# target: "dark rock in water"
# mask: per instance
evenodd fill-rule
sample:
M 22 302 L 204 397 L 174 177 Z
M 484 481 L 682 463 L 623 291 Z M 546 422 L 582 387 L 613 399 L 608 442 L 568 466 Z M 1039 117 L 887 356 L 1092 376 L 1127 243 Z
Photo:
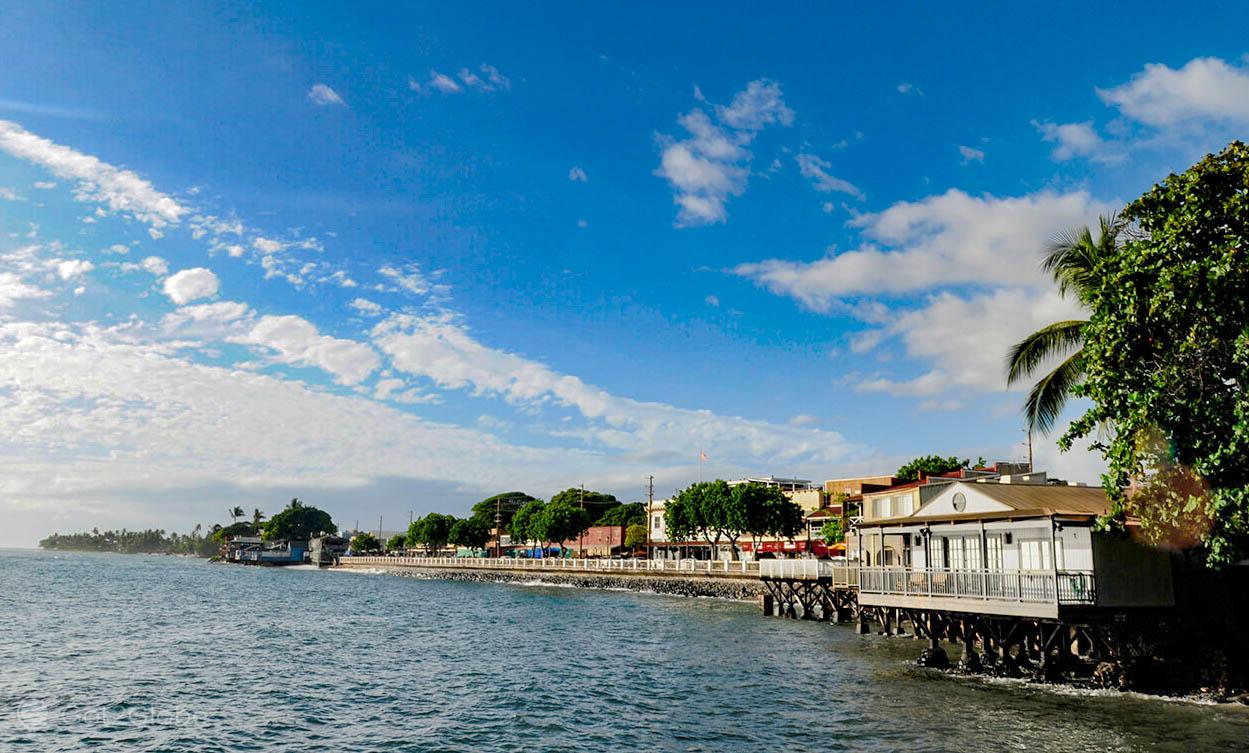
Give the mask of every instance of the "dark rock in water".
M 949 659 L 944 649 L 939 648 L 928 648 L 922 651 L 917 661 L 918 666 L 939 669 L 947 669 L 950 665 Z
M 1127 690 L 1128 686 L 1127 677 L 1121 666 L 1116 662 L 1107 661 L 1098 663 L 1093 672 L 1092 679 L 1095 686 L 1101 688 Z
M 985 671 L 989 673 L 991 676 L 1005 678 L 1019 678 L 1023 676 L 1017 661 L 1012 657 L 1008 655 L 998 656 L 991 667 L 987 667 Z
M 982 670 L 982 664 L 979 656 L 975 651 L 964 652 L 957 666 L 957 670 L 962 673 L 969 674 L 979 674 Z

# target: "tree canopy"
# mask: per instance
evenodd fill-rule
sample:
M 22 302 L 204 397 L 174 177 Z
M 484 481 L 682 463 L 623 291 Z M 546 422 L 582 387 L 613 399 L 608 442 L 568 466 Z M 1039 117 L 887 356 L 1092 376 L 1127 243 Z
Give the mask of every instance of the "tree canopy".
M 454 520 L 449 530 L 449 541 L 455 545 L 474 550 L 483 549 L 491 536 L 492 524 L 487 522 L 477 515 L 467 518 Z
M 524 505 L 534 500 L 533 496 L 520 491 L 501 492 L 473 505 L 471 511 L 472 517 L 478 517 L 488 522 L 493 529 L 496 513 L 501 517 L 501 525 L 506 531 L 515 512 Z
M 395 534 L 386 541 L 385 548 L 388 551 L 403 551 L 406 547 L 406 536 L 403 534 Z
M 424 547 L 427 554 L 434 554 L 445 548 L 450 541 L 452 527 L 456 519 L 451 516 L 436 512 L 432 512 L 413 521 L 409 527 L 407 535 L 407 544 L 412 547 Z
M 329 514 L 315 507 L 304 505 L 298 498 L 294 498 L 284 510 L 272 516 L 268 522 L 263 525 L 262 534 L 266 540 L 307 540 L 320 533 L 336 534 L 338 530 Z
M 634 549 L 647 546 L 648 542 L 648 531 L 645 524 L 639 524 L 635 523 L 626 528 L 624 544 L 627 548 Z
M 645 528 L 646 511 L 644 503 L 638 502 L 618 505 L 610 508 L 594 522 L 594 526 L 630 526 L 636 524 L 642 524 Z
M 900 483 L 916 481 L 921 473 L 931 476 L 935 476 L 970 467 L 970 459 L 960 459 L 954 456 L 944 458 L 935 454 L 918 457 L 900 467 L 894 475 Z
M 533 499 L 517 510 L 510 521 L 509 531 L 513 544 L 523 544 L 532 540 L 542 541 L 538 534 L 538 521 L 546 503 L 539 499 Z
M 534 531 L 536 539 L 545 543 L 567 542 L 577 538 L 591 525 L 590 511 L 562 500 L 551 500 L 537 517 Z
M 613 495 L 586 489 L 584 491 L 576 486 L 557 493 L 550 498 L 550 503 L 565 503 L 575 507 L 581 507 L 584 494 L 584 507 L 589 514 L 591 520 L 597 520 L 612 509 L 621 505 L 620 501 Z
M 361 532 L 354 535 L 350 541 L 350 546 L 353 552 L 377 552 L 382 550 L 382 544 L 376 536 L 368 532 Z
M 1091 311 L 1085 330 L 1083 361 L 1085 380 L 1078 393 L 1091 399 L 1094 406 L 1075 422 L 1059 443 L 1067 450 L 1077 439 L 1090 437 L 1109 463 L 1104 485 L 1116 509 L 1109 526 L 1128 514 L 1137 517 L 1147 538 L 1203 548 L 1211 565 L 1226 565 L 1249 552 L 1249 259 L 1249 147 L 1235 141 L 1219 154 L 1208 156 L 1182 174 L 1170 176 L 1124 209 L 1123 215 L 1132 225 L 1118 252 L 1099 262 L 1087 303 Z
M 723 480 L 696 483 L 677 494 L 665 507 L 665 526 L 669 536 L 676 540 L 687 540 L 699 536 L 714 550 L 723 539 L 731 545 L 733 556 L 737 556 L 737 542 L 743 534 L 751 534 L 757 544 L 762 536 L 769 535 L 792 539 L 801 532 L 804 519 L 802 508 L 785 496 L 779 488 L 753 483 L 730 486 Z
M 820 529 L 819 534 L 824 543 L 830 545 L 844 541 L 845 537 L 841 521 L 840 519 L 832 518 L 825 522 Z

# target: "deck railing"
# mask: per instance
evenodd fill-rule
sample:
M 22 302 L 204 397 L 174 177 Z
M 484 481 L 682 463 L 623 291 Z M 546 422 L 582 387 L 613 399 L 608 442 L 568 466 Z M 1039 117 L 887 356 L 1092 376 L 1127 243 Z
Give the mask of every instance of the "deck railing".
M 758 576 L 760 562 L 740 560 L 736 561 L 718 560 L 611 559 L 517 558 L 352 556 L 340 558 L 342 563 L 364 565 L 387 566 L 444 567 L 450 568 L 524 570 L 574 572 L 673 573 L 734 575 L 739 576 Z
M 860 568 L 858 575 L 859 592 L 925 597 L 939 597 L 1039 603 L 1077 604 L 1096 604 L 1095 579 L 1091 571 L 1014 571 L 883 568 Z
M 758 563 L 760 576 L 764 578 L 792 580 L 821 580 L 830 582 L 834 586 L 852 586 L 857 584 L 857 567 L 833 564 L 833 561 L 807 558 L 785 559 L 763 560 Z

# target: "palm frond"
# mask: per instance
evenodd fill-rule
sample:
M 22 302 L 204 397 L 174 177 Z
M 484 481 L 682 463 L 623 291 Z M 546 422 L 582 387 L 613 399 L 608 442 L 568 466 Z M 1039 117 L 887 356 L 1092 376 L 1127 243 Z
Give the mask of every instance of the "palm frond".
M 1052 429 L 1074 388 L 1084 375 L 1083 349 L 1074 353 L 1036 384 L 1026 400 L 1024 412 L 1030 430 L 1047 435 Z
M 1074 348 L 1082 348 L 1084 326 L 1088 323 L 1083 320 L 1065 320 L 1047 326 L 1033 333 L 1012 347 L 1007 356 L 1007 382 L 1008 386 L 1032 374 L 1041 363 L 1048 358 L 1063 354 Z
M 1115 253 L 1127 223 L 1116 213 L 1099 218 L 1099 236 L 1094 239 L 1090 228 L 1086 226 L 1060 234 L 1049 244 L 1047 254 L 1042 263 L 1042 269 L 1052 275 L 1063 295 L 1073 293 L 1082 300 L 1087 301 L 1089 292 L 1095 287 L 1098 265 L 1107 258 Z

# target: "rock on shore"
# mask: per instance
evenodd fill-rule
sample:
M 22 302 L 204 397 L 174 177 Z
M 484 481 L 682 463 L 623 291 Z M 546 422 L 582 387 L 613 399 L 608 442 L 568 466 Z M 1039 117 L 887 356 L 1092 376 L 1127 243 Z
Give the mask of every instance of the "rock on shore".
M 407 577 L 474 582 L 507 583 L 545 583 L 582 588 L 624 590 L 690 597 L 702 597 L 743 601 L 756 600 L 763 591 L 761 581 L 747 578 L 711 578 L 581 573 L 527 572 L 399 567 L 384 567 L 378 568 L 390 574 Z

